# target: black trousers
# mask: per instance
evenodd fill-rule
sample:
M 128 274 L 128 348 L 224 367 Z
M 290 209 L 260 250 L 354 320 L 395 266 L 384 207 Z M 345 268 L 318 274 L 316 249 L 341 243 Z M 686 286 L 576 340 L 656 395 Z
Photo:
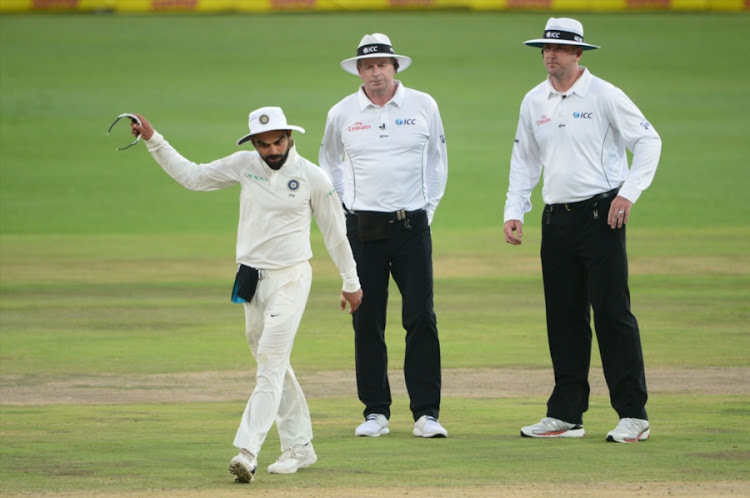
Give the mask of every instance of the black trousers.
M 438 418 L 441 392 L 441 368 L 440 347 L 433 301 L 433 281 L 431 233 L 425 212 L 419 212 L 406 220 L 392 221 L 388 226 L 388 237 L 382 240 L 362 242 L 358 237 L 357 214 L 347 214 L 347 234 L 357 265 L 358 274 L 363 291 L 363 302 L 353 316 L 356 374 L 359 399 L 365 405 L 364 416 L 377 412 L 390 418 L 391 394 L 387 373 L 388 357 L 385 335 L 389 280 L 391 274 L 402 296 L 402 324 L 406 331 L 405 344 L 404 373 L 412 413 L 415 421 L 424 414 Z
M 582 425 L 583 413 L 587 411 L 590 391 L 588 380 L 592 341 L 589 312 L 593 309 L 595 327 L 605 378 L 609 389 L 611 404 L 620 417 L 647 419 L 645 408 L 647 393 L 643 357 L 638 324 L 630 309 L 625 229 L 612 229 L 607 224 L 607 217 L 612 197 L 580 205 L 569 211 L 560 205 L 546 206 L 543 214 L 541 252 L 549 348 L 554 369 L 555 387 L 548 401 L 547 416 Z

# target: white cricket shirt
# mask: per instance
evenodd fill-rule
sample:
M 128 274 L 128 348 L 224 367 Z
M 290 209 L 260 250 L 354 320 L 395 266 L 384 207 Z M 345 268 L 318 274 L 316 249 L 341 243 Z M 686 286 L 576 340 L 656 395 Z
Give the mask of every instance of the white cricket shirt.
M 634 203 L 651 182 L 657 167 L 661 150 L 661 138 L 632 101 L 620 89 L 593 75 L 583 66 L 583 74 L 564 95 L 553 88 L 549 78 L 526 94 L 521 104 L 519 121 L 511 158 L 509 185 L 503 221 L 514 219 L 523 221 L 523 215 L 531 210 L 530 195 L 544 170 L 542 196 L 546 205 L 580 201 L 621 186 L 619 194 Z M 632 165 L 628 167 L 626 148 L 633 153 Z
M 394 212 L 403 209 L 410 211 L 425 209 L 430 223 L 438 204 L 443 196 L 447 179 L 447 153 L 444 130 L 437 104 L 429 94 L 406 88 L 396 79 L 397 88 L 393 98 L 382 107 L 374 104 L 367 97 L 361 85 L 359 91 L 343 99 L 329 110 L 319 157 L 320 166 L 330 177 L 341 201 L 351 210 L 362 211 Z
M 264 162 L 257 151 L 239 151 L 227 157 L 205 164 L 196 164 L 183 157 L 157 132 L 145 142 L 148 149 L 166 173 L 186 188 L 197 191 L 212 191 L 240 184 L 239 219 L 236 252 L 236 262 L 260 269 L 282 269 L 310 259 L 312 255 L 310 240 L 310 228 L 313 215 L 323 235 L 325 244 L 344 281 L 343 291 L 354 292 L 360 288 L 356 267 L 347 238 L 343 211 L 329 179 L 319 167 L 298 155 L 295 145 L 290 149 L 287 160 L 279 170 L 275 171 Z

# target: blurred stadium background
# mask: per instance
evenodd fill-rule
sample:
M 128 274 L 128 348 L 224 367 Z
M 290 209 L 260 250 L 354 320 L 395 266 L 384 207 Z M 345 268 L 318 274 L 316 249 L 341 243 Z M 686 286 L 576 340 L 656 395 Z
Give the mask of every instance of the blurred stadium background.
M 750 0 L 0 0 L 0 12 L 61 12 L 70 11 L 93 12 L 202 12 L 207 13 L 230 12 L 246 13 L 285 11 L 295 12 L 304 11 L 419 10 L 460 9 L 483 11 L 536 11 L 545 10 L 581 12 L 653 11 L 658 10 L 687 11 L 741 11 L 750 9 Z

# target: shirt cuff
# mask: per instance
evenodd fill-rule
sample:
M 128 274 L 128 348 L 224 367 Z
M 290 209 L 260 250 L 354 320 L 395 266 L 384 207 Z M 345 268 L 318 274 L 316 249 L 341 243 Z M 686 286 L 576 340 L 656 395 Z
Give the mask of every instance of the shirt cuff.
M 343 284 L 342 291 L 350 293 L 355 292 L 361 288 L 360 282 L 358 278 L 356 270 L 342 274 Z
M 504 213 L 504 219 L 503 224 L 510 220 L 519 220 L 522 224 L 524 221 L 524 214 L 521 212 L 514 212 L 514 210 L 508 209 L 506 209 Z
M 618 193 L 618 195 L 623 197 L 628 200 L 634 204 L 638 199 L 643 192 L 636 187 L 626 184 L 623 184 Z
M 150 139 L 144 141 L 149 151 L 155 150 L 157 148 L 165 141 L 163 135 L 155 131 Z

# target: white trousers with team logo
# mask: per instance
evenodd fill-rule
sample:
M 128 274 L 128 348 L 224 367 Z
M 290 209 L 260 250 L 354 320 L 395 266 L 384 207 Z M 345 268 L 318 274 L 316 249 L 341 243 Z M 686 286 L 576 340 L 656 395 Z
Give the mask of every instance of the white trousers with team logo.
M 234 442 L 234 446 L 246 449 L 256 456 L 275 420 L 280 438 L 282 452 L 296 445 L 305 444 L 312 440 L 312 426 L 308 407 L 302 390 L 290 364 L 290 357 L 294 341 L 307 301 L 311 285 L 312 271 L 308 261 L 282 270 L 264 270 L 258 283 L 255 296 L 250 303 L 244 303 L 246 320 L 246 335 L 252 353 L 257 363 L 256 385 L 243 414 Z

